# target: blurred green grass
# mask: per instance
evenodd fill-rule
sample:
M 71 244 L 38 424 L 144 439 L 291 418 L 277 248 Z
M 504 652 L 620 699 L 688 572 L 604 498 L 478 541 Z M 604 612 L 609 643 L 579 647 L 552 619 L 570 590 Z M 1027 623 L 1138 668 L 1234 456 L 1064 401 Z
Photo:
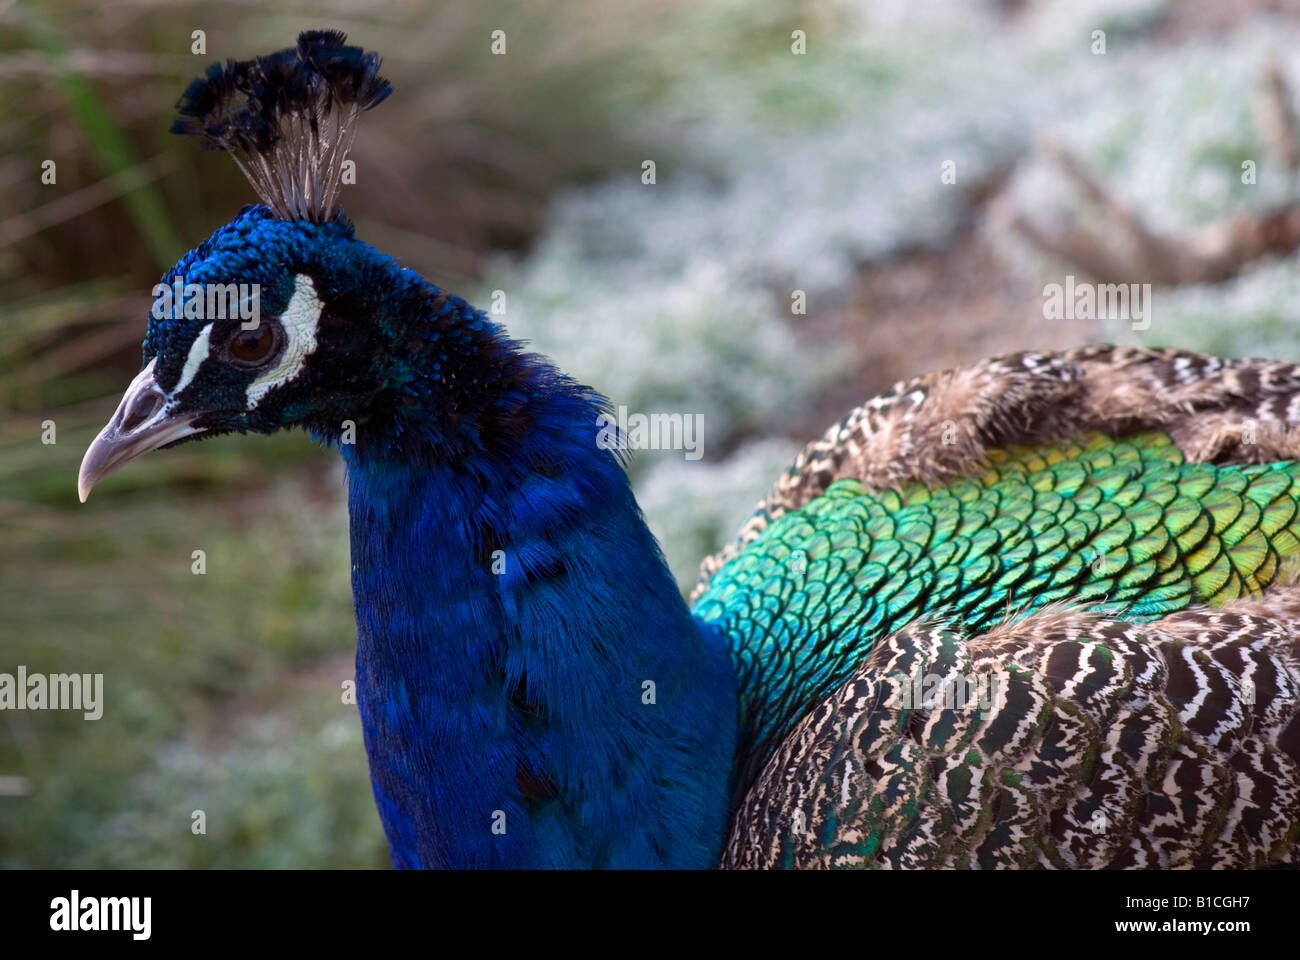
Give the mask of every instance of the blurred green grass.
M 355 150 L 359 181 L 344 198 L 362 233 L 441 285 L 464 289 L 477 277 L 486 252 L 523 248 L 539 227 L 552 193 L 596 177 L 620 161 L 623 146 L 607 129 L 620 53 L 662 4 L 636 3 L 609 17 L 580 2 L 539 5 L 507 0 L 474 3 L 288 3 L 262 9 L 236 2 L 181 4 L 148 0 L 122 7 L 60 0 L 0 9 L 0 276 L 0 671 L 104 673 L 104 715 L 96 722 L 59 710 L 0 715 L 0 776 L 25 786 L 26 795 L 0 797 L 0 867 L 380 867 L 389 861 L 371 797 L 356 708 L 342 702 L 341 683 L 351 678 L 354 637 L 341 469 L 301 434 L 217 440 L 143 459 L 101 485 L 87 507 L 77 507 L 74 489 L 78 459 L 137 368 L 151 286 L 168 265 L 254 197 L 231 163 L 166 134 L 176 96 L 211 61 L 288 47 L 301 29 L 330 26 L 382 55 L 398 94 L 370 118 Z M 509 56 L 491 56 L 490 33 L 508 26 Z M 189 51 L 194 29 L 207 31 L 206 56 Z M 41 184 L 42 161 L 56 160 L 57 183 Z M 207 814 L 207 835 L 190 832 L 194 810 Z M 207 574 L 191 573 L 193 550 L 205 550 Z M 37 442 L 47 421 L 56 427 L 55 444 Z
M 196 509 L 183 485 L 107 492 L 108 508 L 88 511 L 76 526 L 64 523 L 57 508 L 42 504 L 0 504 L 5 549 L 0 556 L 0 607 L 6 611 L 5 670 L 24 663 L 30 672 L 79 672 L 104 674 L 104 716 L 91 722 L 74 712 L 6 713 L 0 770 L 29 778 L 32 796 L 5 798 L 0 862 L 8 866 L 299 866 L 384 865 L 385 849 L 373 811 L 355 707 L 342 702 L 342 682 L 351 678 L 353 636 L 345 514 L 338 501 L 341 472 L 292 469 L 269 481 L 270 464 L 255 464 Z M 190 815 L 201 808 L 207 817 L 207 836 L 190 834 Z M 203 550 L 205 574 L 192 572 L 196 550 Z

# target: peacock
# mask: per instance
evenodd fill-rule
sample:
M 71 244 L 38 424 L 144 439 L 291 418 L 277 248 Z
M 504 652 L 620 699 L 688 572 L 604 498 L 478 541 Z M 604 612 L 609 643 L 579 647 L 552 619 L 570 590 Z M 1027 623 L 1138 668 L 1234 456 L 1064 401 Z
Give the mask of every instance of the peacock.
M 1300 366 L 1097 344 L 1062 353 L 1024 352 L 906 381 L 853 411 L 799 454 L 731 544 L 706 561 L 691 599 L 684 599 L 628 485 L 625 444 L 606 442 L 607 400 L 510 336 L 500 323 L 358 239 L 339 202 L 358 117 L 392 93 L 378 59 L 334 31 L 310 31 L 279 53 L 213 65 L 183 93 L 173 131 L 232 155 L 260 198 L 178 261 L 159 287 L 233 285 L 258 291 L 257 317 L 206 315 L 202 303 L 156 300 L 143 343 L 143 366 L 80 464 L 79 499 L 107 474 L 147 451 L 223 434 L 303 428 L 346 464 L 359 711 L 375 800 L 396 867 L 671 868 L 1168 868 L 1296 866 L 1300 854 Z

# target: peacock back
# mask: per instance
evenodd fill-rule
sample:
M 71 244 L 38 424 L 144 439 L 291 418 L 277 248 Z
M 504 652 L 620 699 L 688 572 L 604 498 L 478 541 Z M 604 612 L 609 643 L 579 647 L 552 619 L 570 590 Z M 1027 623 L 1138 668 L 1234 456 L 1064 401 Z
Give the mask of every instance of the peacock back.
M 1290 433 L 1300 380 L 1292 366 L 1096 346 L 1069 354 L 1023 354 L 906 383 L 856 411 L 802 453 L 728 550 L 705 563 L 694 615 L 726 634 L 739 681 L 743 721 L 735 816 L 724 863 L 733 866 L 1251 866 L 1295 862 L 1300 824 L 1300 591 L 1293 586 L 1300 549 L 1300 441 Z

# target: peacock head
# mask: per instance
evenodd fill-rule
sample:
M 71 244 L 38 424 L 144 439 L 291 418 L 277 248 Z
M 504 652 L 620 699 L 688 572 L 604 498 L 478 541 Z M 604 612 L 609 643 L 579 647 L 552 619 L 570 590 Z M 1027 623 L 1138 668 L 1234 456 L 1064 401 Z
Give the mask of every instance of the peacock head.
M 173 132 L 201 137 L 207 147 L 229 151 L 264 202 L 247 208 L 179 261 L 157 284 L 143 349 L 143 365 L 112 418 L 86 452 L 79 475 L 79 496 L 84 501 L 95 482 L 130 460 L 152 449 L 233 431 L 267 432 L 300 425 L 329 440 L 352 417 L 362 415 L 376 396 L 403 379 L 401 309 L 392 302 L 419 280 L 358 239 L 337 203 L 358 114 L 381 102 L 392 89 L 378 73 L 379 57 L 345 44 L 341 32 L 316 31 L 301 34 L 297 47 L 247 61 L 214 65 L 184 92 Z

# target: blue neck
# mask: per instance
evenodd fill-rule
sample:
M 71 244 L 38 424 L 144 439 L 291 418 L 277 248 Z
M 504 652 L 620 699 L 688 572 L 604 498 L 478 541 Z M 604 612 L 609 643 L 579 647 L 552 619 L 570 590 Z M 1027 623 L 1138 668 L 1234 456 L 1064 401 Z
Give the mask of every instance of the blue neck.
M 348 467 L 359 701 L 374 790 L 394 860 L 398 867 L 708 867 L 716 864 L 725 835 L 737 716 L 735 679 L 723 645 L 693 621 L 634 500 L 616 455 L 596 446 L 598 398 L 558 376 L 539 358 L 511 350 L 510 405 L 510 453 L 490 452 L 480 438 L 490 417 L 475 417 L 475 453 L 451 460 L 433 447 L 413 450 L 410 429 L 400 451 L 387 454 L 363 443 L 341 447 Z M 427 424 L 421 410 L 402 414 Z

